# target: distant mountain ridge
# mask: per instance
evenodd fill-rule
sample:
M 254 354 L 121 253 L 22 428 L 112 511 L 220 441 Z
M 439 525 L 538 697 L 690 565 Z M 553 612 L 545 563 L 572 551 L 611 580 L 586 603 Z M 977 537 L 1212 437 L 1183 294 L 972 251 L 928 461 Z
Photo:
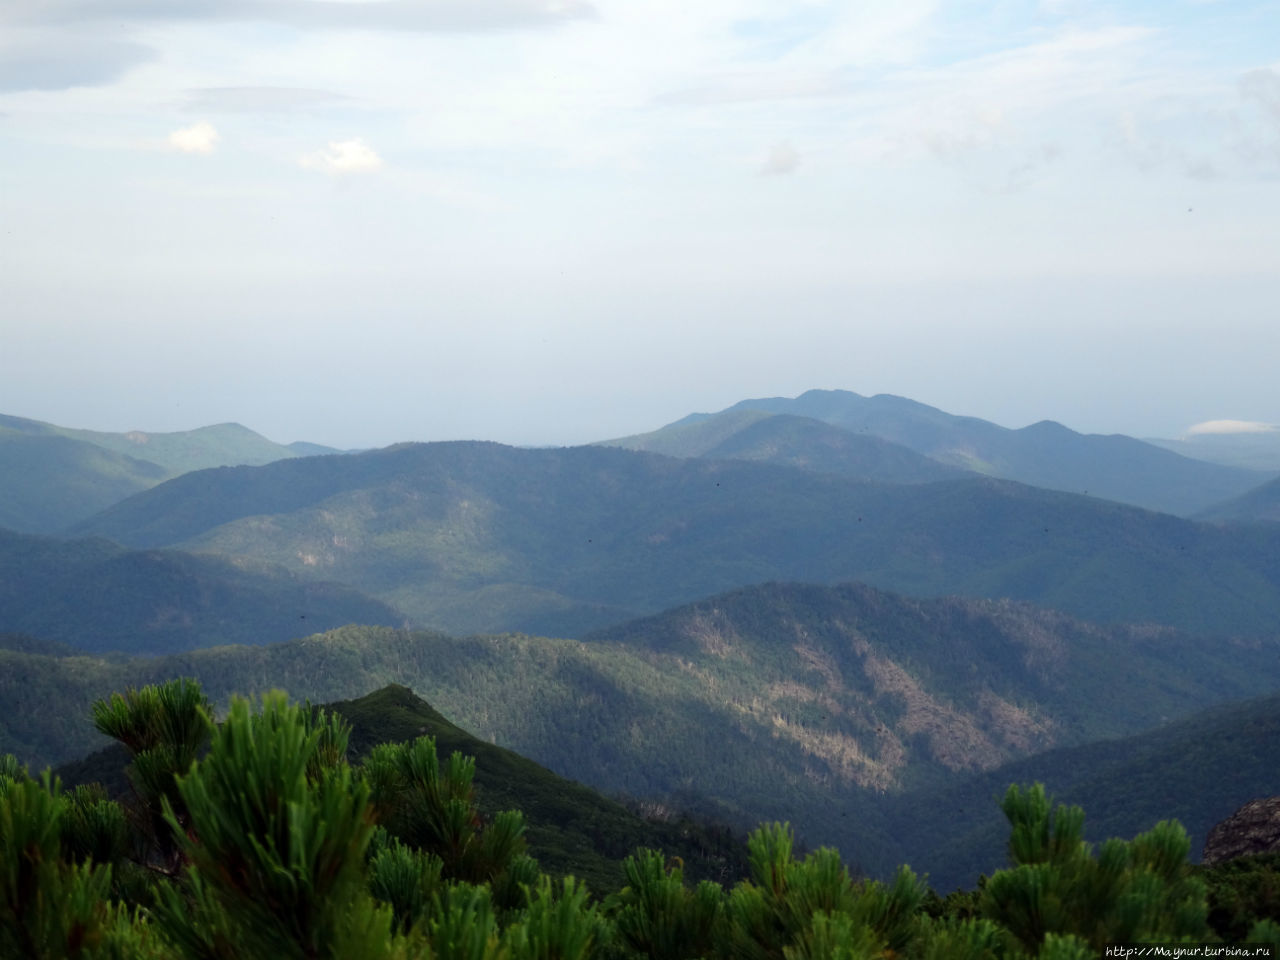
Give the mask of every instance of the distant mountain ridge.
M 791 466 L 863 480 L 893 483 L 918 483 L 961 477 L 965 471 L 951 467 L 883 438 L 857 434 L 809 417 L 742 409 L 714 415 L 690 417 L 654 432 L 607 441 L 602 444 L 681 457 L 745 460 Z
M 1280 523 L 1280 478 L 1261 485 L 1240 496 L 1215 505 L 1196 516 L 1201 520 L 1232 522 L 1254 522 L 1263 521 Z
M 1050 420 L 1013 430 L 973 417 L 957 416 L 909 399 L 886 394 L 867 397 L 845 390 L 811 390 L 795 398 L 760 398 L 740 401 L 717 414 L 693 414 L 642 438 L 649 450 L 706 429 L 709 421 L 754 414 L 791 415 L 815 419 L 858 436 L 879 438 L 949 466 L 1054 490 L 1093 496 L 1187 517 L 1268 480 L 1269 473 L 1191 459 L 1155 445 L 1121 435 L 1082 435 Z M 677 455 L 701 456 L 702 452 Z
M 103 536 L 136 548 L 173 547 L 277 564 L 301 576 L 346 583 L 401 610 L 416 622 L 458 633 L 515 631 L 571 636 L 746 584 L 775 580 L 822 582 L 857 580 L 916 595 L 1008 596 L 1103 621 L 1151 621 L 1204 633 L 1263 633 L 1280 621 L 1280 529 L 1221 529 L 1107 502 L 982 477 L 911 485 L 870 483 L 793 468 L 728 460 L 676 459 L 607 447 L 520 449 L 489 443 L 404 444 L 366 453 L 194 472 L 142 492 L 72 529 L 79 536 Z
M 0 527 L 27 533 L 55 533 L 131 495 L 188 471 L 227 465 L 260 465 L 280 459 L 340 452 L 313 444 L 279 445 L 236 423 L 224 423 L 188 431 L 153 433 L 138 431 L 115 433 L 68 428 L 29 419 L 0 415 Z
M 160 654 L 230 643 L 260 644 L 285 640 L 353 622 L 401 625 L 406 618 L 389 606 L 342 585 L 301 578 L 267 564 L 238 562 L 171 551 L 132 551 L 102 539 L 64 540 L 0 530 L 0 631 L 26 634 L 63 643 L 79 651 Z

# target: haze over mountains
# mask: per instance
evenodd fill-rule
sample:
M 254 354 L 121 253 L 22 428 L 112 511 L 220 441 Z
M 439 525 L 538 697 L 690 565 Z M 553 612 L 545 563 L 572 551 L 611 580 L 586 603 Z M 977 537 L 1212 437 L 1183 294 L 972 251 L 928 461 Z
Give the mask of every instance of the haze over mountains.
M 694 414 L 650 434 L 610 441 L 616 445 L 686 456 L 733 456 L 736 448 L 742 458 L 799 461 L 805 457 L 791 450 L 787 442 L 742 437 L 742 431 L 774 426 L 759 414 L 810 418 L 856 436 L 887 441 L 940 463 L 1041 487 L 1089 495 L 1186 516 L 1247 491 L 1267 479 L 1266 473 L 1192 459 L 1126 436 L 1081 435 L 1049 420 L 1014 431 L 977 418 L 956 416 L 905 398 L 888 395 L 866 397 L 847 391 L 812 390 L 798 397 L 744 400 L 717 414 Z M 843 473 L 826 459 L 814 468 Z M 889 447 L 879 446 L 879 457 L 887 459 Z M 895 476 L 867 476 L 871 479 L 901 480 Z
M 1081 435 L 1048 421 L 1015 431 L 894 397 L 815 390 L 794 399 L 751 400 L 639 435 L 578 448 L 522 449 L 489 442 L 410 443 L 340 456 L 308 444 L 278 445 L 234 424 L 169 435 L 96 434 L 6 417 L 0 425 L 0 544 L 0 746 L 36 763 L 72 759 L 94 746 L 86 709 L 96 695 L 173 676 L 199 676 L 215 699 L 276 686 L 317 701 L 357 698 L 393 682 L 408 686 L 459 725 L 596 788 L 694 807 L 740 824 L 789 818 L 811 843 L 832 842 L 870 870 L 933 855 L 947 879 L 969 869 L 982 822 L 931 820 L 909 836 L 904 810 L 924 818 L 928 791 L 951 790 L 964 805 L 1004 777 L 1058 774 L 1063 785 L 1134 812 L 1133 800 L 1110 800 L 1087 766 L 1123 760 L 1101 740 L 1134 735 L 1214 705 L 1280 690 L 1280 481 L 1271 473 L 1188 458 L 1130 437 Z M 1178 743 L 1193 750 L 1190 725 L 1142 753 L 1148 766 L 1176 763 Z M 1251 751 L 1234 786 L 1256 790 L 1266 751 Z M 1236 796 L 1222 779 L 1212 802 L 1196 794 L 1194 817 Z M 1128 830 L 1139 814 L 1102 820 Z
M 338 451 L 310 443 L 277 444 L 238 424 L 221 424 L 188 431 L 164 433 L 112 433 L 68 428 L 29 419 L 0 415 L 0 527 L 31 533 L 55 533 L 136 492 L 186 472 L 225 465 L 262 464 L 286 458 Z

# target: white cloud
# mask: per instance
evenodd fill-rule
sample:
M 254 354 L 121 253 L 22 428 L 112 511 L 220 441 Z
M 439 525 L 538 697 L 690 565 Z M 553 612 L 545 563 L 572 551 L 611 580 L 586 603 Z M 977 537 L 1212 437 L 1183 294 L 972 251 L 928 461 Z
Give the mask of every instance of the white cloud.
M 382 168 L 383 162 L 379 155 L 360 138 L 354 138 L 349 140 L 329 142 L 327 148 L 302 157 L 299 162 L 304 168 L 315 170 L 334 175 L 373 172 Z
M 206 122 L 200 122 L 192 126 L 176 130 L 169 134 L 168 143 L 172 148 L 185 153 L 208 154 L 213 151 L 219 139 L 219 134 L 213 126 Z
M 1274 432 L 1279 428 L 1275 425 L 1254 421 L 1248 421 L 1228 419 L 1201 422 L 1190 427 L 1187 431 L 1188 435 L 1211 435 L 1265 433 Z
M 800 164 L 801 156 L 788 141 L 782 141 L 772 147 L 767 158 L 761 168 L 761 173 L 765 175 L 785 175 L 794 172 Z

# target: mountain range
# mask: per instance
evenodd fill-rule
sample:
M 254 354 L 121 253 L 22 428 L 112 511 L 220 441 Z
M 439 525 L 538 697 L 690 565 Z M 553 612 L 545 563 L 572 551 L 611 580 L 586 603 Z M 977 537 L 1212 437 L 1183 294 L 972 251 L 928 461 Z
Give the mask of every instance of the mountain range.
M 236 423 L 219 424 L 189 431 L 160 433 L 133 432 L 115 433 L 75 429 L 17 417 L 0 415 L 0 527 L 31 533 L 55 533 L 132 494 L 189 471 L 227 465 L 262 464 L 285 458 L 339 452 L 307 442 L 281 446 Z
M 109 692 L 177 676 L 198 676 L 216 701 L 277 686 L 316 702 L 348 701 L 399 683 L 353 709 L 378 729 L 474 730 L 473 752 L 506 747 L 581 783 L 745 827 L 774 818 L 794 821 L 807 843 L 836 843 L 850 860 L 879 875 L 907 859 L 945 888 L 991 868 L 1001 829 L 993 798 L 1010 782 L 1037 779 L 1088 810 L 1095 830 L 1131 834 L 1170 814 L 1185 817 L 1194 835 L 1269 784 L 1276 757 L 1264 742 L 1280 719 L 1280 480 L 1271 473 L 1197 460 L 1131 438 L 1082 435 L 1047 421 L 1015 431 L 899 398 L 814 390 L 799 397 L 750 400 L 639 435 L 573 449 L 522 449 L 484 442 L 409 444 L 341 456 L 323 446 L 275 444 L 233 423 L 180 434 L 103 434 L 2 417 L 0 424 L 0 536 L 0 747 L 36 765 L 74 759 L 101 743 L 88 724 L 88 704 Z M 580 864 L 588 833 L 637 835 L 603 808 L 582 818 L 592 829 L 548 841 Z M 501 757 L 492 762 L 517 784 L 531 776 L 545 797 L 572 791 Z
M 741 459 L 761 459 L 875 479 L 894 479 L 910 475 L 909 463 L 923 473 L 926 464 L 940 464 L 1053 490 L 1084 494 L 1184 516 L 1194 514 L 1259 485 L 1274 473 L 1198 460 L 1124 435 L 1083 435 L 1052 421 L 1042 421 L 1020 429 L 1010 429 L 973 417 L 956 416 L 909 399 L 885 394 L 866 397 L 844 390 L 811 390 L 795 398 L 746 399 L 716 414 L 692 414 L 653 433 L 609 441 L 613 445 L 685 456 L 735 457 Z M 768 416 L 806 419 L 833 428 L 821 434 L 814 425 L 770 424 Z M 926 460 L 904 461 L 909 451 Z
M 784 580 L 832 583 L 852 579 L 911 594 L 1014 598 L 1102 621 L 1154 622 L 1196 632 L 1263 634 L 1280 622 L 1280 530 L 1271 525 L 1226 530 L 1106 501 L 982 477 L 909 484 L 873 483 L 793 468 L 729 460 L 679 459 L 607 447 L 529 450 L 488 443 L 406 444 L 343 457 L 319 457 L 190 473 L 133 496 L 73 528 L 75 535 L 105 537 L 135 549 L 174 548 L 281 566 L 300 576 L 344 583 L 398 609 L 417 623 L 455 633 L 515 631 L 568 637 L 750 583 Z

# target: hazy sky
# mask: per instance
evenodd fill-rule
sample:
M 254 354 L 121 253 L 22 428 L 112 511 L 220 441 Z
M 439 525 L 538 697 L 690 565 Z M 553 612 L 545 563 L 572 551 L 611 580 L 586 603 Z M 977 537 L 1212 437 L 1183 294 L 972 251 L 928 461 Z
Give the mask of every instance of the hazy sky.
M 73 426 L 160 431 L 235 419 L 274 438 L 367 447 L 404 439 L 487 438 L 519 443 L 572 443 L 629 433 L 751 396 L 794 395 L 812 387 L 894 393 L 1016 427 L 1047 417 L 1081 430 L 1170 436 L 1211 418 L 1280 422 L 1280 3 L 1218 0 L 940 2 L 884 0 L 0 0 L 0 411 Z

